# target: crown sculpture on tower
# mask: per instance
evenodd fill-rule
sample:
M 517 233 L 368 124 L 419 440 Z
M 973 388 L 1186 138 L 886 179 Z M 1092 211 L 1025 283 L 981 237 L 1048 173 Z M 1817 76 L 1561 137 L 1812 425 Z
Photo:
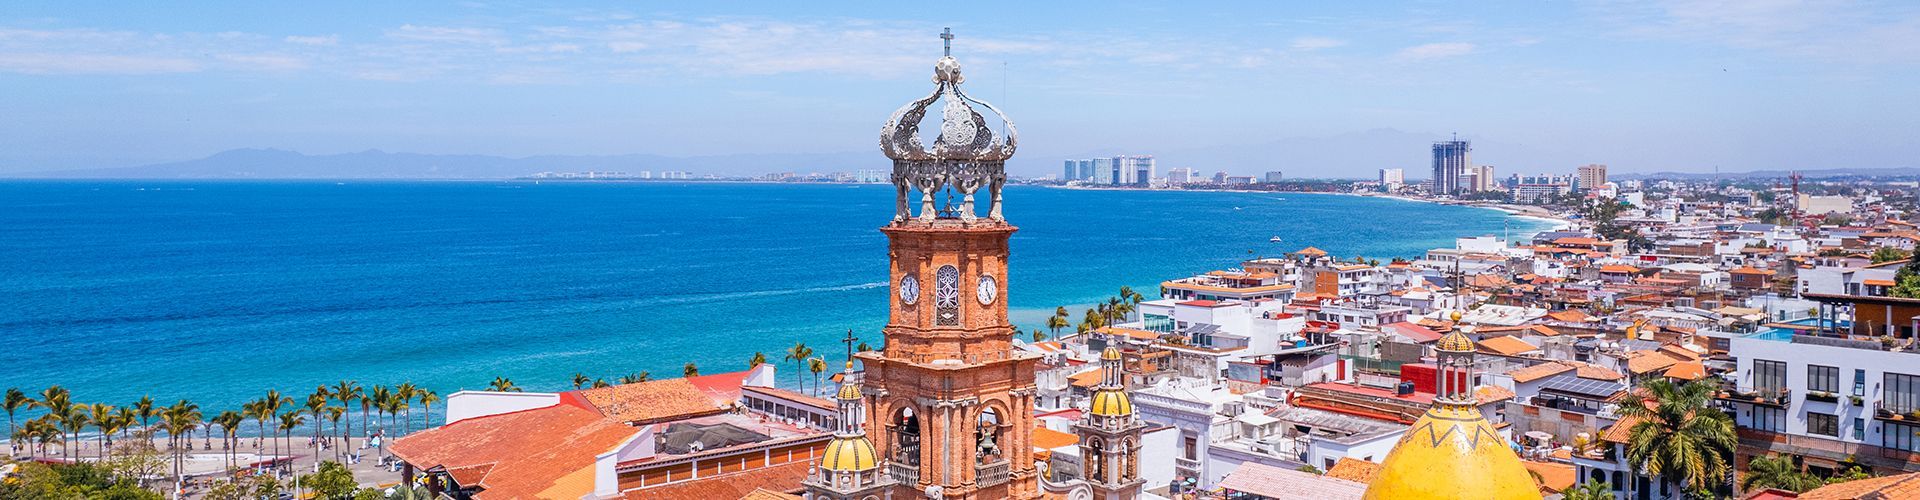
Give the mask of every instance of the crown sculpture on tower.
M 951 54 L 951 29 L 940 35 L 945 41 L 945 55 L 935 63 L 933 81 L 937 86 L 931 94 L 897 109 L 881 129 L 880 146 L 884 155 L 893 160 L 892 181 L 896 188 L 895 224 L 912 220 L 931 221 L 940 218 L 956 218 L 970 223 L 979 219 L 974 210 L 974 195 L 980 188 L 987 188 L 991 199 L 986 219 L 996 222 L 1002 221 L 1001 194 L 1006 180 L 1004 162 L 1015 153 L 1018 134 L 1011 120 L 991 104 L 968 96 L 959 88 L 965 79 L 960 64 Z M 930 148 L 923 144 L 920 135 L 921 121 L 936 101 L 942 101 L 939 133 Z M 938 203 L 936 193 L 948 188 L 959 193 L 963 197 L 957 205 L 949 198 L 944 205 Z M 996 134 L 978 108 L 992 112 L 1004 125 L 1004 131 Z M 920 193 L 918 216 L 912 213 L 908 195 L 917 189 Z

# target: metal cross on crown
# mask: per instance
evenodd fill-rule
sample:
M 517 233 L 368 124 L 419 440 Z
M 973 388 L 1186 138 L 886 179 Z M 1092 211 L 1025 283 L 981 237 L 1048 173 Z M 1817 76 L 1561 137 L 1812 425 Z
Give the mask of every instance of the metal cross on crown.
M 940 35 L 943 40 L 944 56 L 951 56 L 951 42 L 955 37 L 952 33 L 950 27 L 946 27 Z

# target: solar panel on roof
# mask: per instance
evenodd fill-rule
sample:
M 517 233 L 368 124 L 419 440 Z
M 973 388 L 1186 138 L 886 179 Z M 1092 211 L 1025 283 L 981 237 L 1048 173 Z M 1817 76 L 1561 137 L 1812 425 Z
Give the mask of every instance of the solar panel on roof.
M 1587 379 L 1565 374 L 1561 374 L 1548 379 L 1541 385 L 1542 390 L 1550 390 L 1604 400 L 1611 397 L 1622 389 L 1621 385 L 1613 382 Z

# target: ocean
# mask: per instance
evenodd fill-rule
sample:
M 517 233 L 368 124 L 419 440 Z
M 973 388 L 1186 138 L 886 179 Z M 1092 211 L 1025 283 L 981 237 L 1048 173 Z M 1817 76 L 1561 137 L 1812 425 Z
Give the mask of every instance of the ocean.
M 877 345 L 887 309 L 885 238 L 877 230 L 892 214 L 890 186 L 721 183 L 118 181 L 0 181 L 0 385 L 35 393 L 54 383 L 71 389 L 74 401 L 126 404 L 146 394 L 163 403 L 189 398 L 211 416 L 275 389 L 299 395 L 346 378 L 368 385 L 410 382 L 442 393 L 485 388 L 494 377 L 506 377 L 527 390 L 565 390 L 573 373 L 609 380 L 644 370 L 656 378 L 678 377 L 688 361 L 707 373 L 742 370 L 756 351 L 779 363 L 781 383 L 795 386 L 794 363 L 781 361 L 783 350 L 802 341 L 830 359 L 843 356 L 846 331 Z M 1014 186 L 1006 191 L 1006 216 L 1016 225 L 1007 300 L 1023 330 L 1037 329 L 1057 305 L 1079 310 L 1127 285 L 1152 298 L 1160 281 L 1233 266 L 1241 260 L 1315 246 L 1342 257 L 1413 257 L 1463 236 L 1507 233 L 1521 239 L 1550 225 L 1492 210 L 1389 199 L 1325 194 L 1076 190 Z

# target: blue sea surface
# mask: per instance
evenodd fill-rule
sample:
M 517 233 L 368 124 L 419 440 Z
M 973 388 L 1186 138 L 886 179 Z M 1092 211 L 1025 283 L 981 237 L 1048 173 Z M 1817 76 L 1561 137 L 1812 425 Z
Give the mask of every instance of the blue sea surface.
M 483 388 L 498 375 L 532 391 L 569 388 L 573 372 L 610 380 L 646 370 L 657 378 L 678 376 L 687 361 L 710 373 L 743 369 L 756 351 L 778 362 L 785 348 L 803 341 L 831 359 L 843 355 L 846 330 L 878 345 L 887 309 L 885 238 L 877 230 L 892 214 L 892 190 L 888 186 L 698 183 L 121 181 L 0 181 L 0 385 L 33 393 L 53 383 L 70 388 L 75 401 L 126 404 L 145 394 L 164 402 L 190 398 L 210 414 L 234 408 L 271 388 L 302 395 L 319 385 L 350 378 L 368 385 L 410 381 L 442 393 Z M 1411 257 L 1460 237 L 1510 232 L 1518 239 L 1548 226 L 1491 210 L 1366 197 L 1288 193 L 1105 191 L 1010 187 L 1005 214 L 1017 226 L 1007 289 L 1016 320 L 1031 331 L 1057 306 L 1101 301 L 1124 284 L 1152 297 L 1158 282 L 1312 245 L 1340 256 Z M 793 362 L 780 364 L 783 384 L 795 385 Z

